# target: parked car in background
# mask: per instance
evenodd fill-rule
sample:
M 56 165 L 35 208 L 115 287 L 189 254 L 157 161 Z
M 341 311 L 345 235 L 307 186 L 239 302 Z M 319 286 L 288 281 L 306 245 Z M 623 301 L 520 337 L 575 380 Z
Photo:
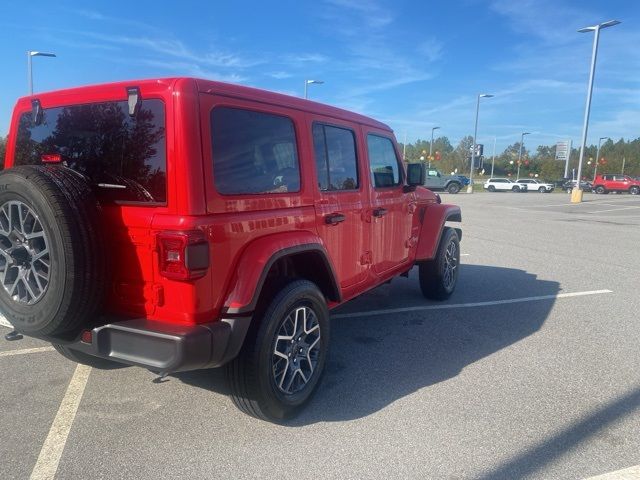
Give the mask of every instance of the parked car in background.
M 533 179 L 520 179 L 515 182 L 521 184 L 527 184 L 527 191 L 537 191 L 541 193 L 551 193 L 555 188 L 554 184 L 541 182 L 537 180 Z
M 526 192 L 528 187 L 527 184 L 522 184 L 514 182 L 506 178 L 491 178 L 484 183 L 483 188 L 490 192 L 501 191 Z
M 562 185 L 562 189 L 566 192 L 569 193 L 576 187 L 577 181 L 575 180 L 568 180 Z M 587 181 L 583 180 L 581 181 L 580 182 L 580 187 L 583 191 L 588 192 L 592 192 L 593 188 L 592 184 Z
M 443 190 L 455 195 L 461 190 L 463 183 L 457 175 L 446 175 L 435 169 L 429 168 L 426 172 L 424 186 L 431 190 Z
M 606 194 L 610 192 L 627 192 L 633 195 L 637 195 L 640 194 L 640 181 L 636 180 L 629 176 L 620 174 L 598 174 L 594 181 L 593 188 L 596 194 Z

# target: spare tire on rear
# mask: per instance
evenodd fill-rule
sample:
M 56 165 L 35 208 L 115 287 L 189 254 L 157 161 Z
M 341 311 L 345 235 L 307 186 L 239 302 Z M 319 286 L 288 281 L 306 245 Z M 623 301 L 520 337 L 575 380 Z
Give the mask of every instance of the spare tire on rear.
M 100 225 L 100 208 L 87 180 L 77 172 L 61 166 L 20 166 L 0 172 L 0 309 L 17 330 L 30 335 L 50 337 L 76 335 L 81 327 L 93 320 L 102 304 L 107 278 L 107 263 Z

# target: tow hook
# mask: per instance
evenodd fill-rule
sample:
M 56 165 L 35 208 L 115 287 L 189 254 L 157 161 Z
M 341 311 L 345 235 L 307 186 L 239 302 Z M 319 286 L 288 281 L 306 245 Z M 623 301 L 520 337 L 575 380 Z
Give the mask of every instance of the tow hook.
M 6 341 L 15 341 L 23 339 L 23 335 L 14 329 L 13 331 L 5 335 L 4 337 Z

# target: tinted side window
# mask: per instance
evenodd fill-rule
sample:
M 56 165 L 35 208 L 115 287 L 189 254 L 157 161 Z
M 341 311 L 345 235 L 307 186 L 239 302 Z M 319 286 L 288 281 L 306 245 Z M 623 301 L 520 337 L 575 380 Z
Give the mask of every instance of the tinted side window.
M 313 129 L 314 147 L 319 186 L 320 190 L 356 190 L 359 185 L 358 179 L 356 150 L 354 133 L 348 129 L 326 125 L 314 124 Z
M 227 107 L 215 107 L 210 114 L 215 187 L 222 195 L 296 192 L 300 190 L 300 177 L 295 132 L 292 120 L 283 116 Z
M 390 139 L 374 135 L 368 135 L 367 140 L 370 167 L 373 184 L 375 188 L 390 187 L 400 185 L 400 175 L 398 162 L 393 145 Z

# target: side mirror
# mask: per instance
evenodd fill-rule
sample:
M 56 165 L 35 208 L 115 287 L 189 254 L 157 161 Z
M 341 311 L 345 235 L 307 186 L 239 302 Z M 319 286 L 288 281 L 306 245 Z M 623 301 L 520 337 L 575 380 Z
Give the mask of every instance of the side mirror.
M 424 163 L 411 163 L 407 165 L 407 186 L 414 186 L 423 185 L 425 180 L 426 173 L 426 169 Z

